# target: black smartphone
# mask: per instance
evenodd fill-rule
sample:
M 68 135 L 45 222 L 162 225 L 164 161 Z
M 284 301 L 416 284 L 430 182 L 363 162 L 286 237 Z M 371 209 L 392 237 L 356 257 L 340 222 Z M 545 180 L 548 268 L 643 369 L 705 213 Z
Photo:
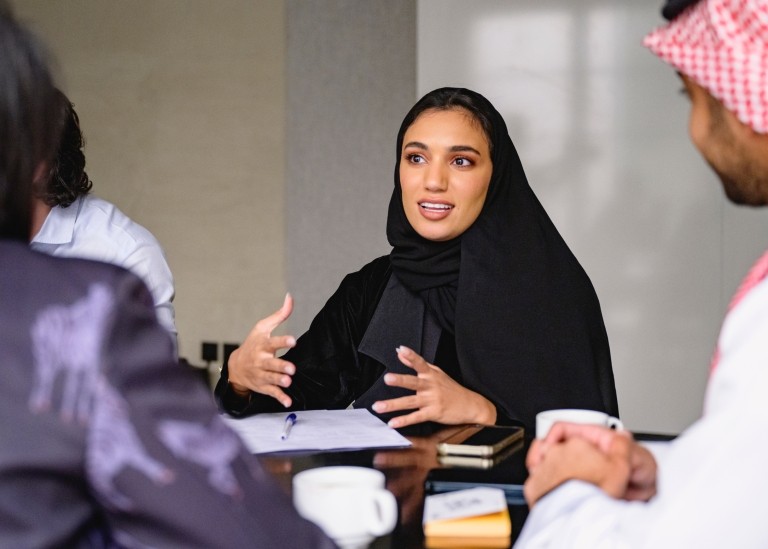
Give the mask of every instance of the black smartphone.
M 439 455 L 444 456 L 449 455 L 487 457 L 493 456 L 516 442 L 524 439 L 524 428 L 519 426 L 498 426 L 470 425 L 446 439 L 437 444 L 437 451 Z

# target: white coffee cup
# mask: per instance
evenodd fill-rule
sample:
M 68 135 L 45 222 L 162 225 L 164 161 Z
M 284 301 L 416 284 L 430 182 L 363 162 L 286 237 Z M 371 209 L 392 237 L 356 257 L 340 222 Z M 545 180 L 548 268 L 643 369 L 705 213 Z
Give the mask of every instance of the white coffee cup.
M 557 422 L 563 422 L 598 425 L 619 430 L 623 429 L 623 423 L 618 418 L 611 416 L 606 413 L 598 411 L 582 409 L 554 409 L 537 413 L 536 418 L 536 437 L 540 439 L 544 439 L 552 426 Z
M 345 466 L 335 466 L 318 468 L 302 471 L 293 477 L 293 503 L 300 515 L 316 524 L 343 549 L 358 549 L 367 547 L 377 537 L 390 533 L 396 525 L 398 513 L 396 500 L 392 493 L 385 489 L 385 478 L 383 473 L 377 470 L 363 467 Z

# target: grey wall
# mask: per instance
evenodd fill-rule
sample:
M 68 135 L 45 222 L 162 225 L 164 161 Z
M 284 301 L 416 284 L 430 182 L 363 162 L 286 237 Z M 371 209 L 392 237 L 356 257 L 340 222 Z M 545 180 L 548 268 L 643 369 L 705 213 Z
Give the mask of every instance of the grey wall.
M 241 341 L 256 318 L 269 312 L 272 303 L 284 293 L 283 188 L 284 118 L 284 9 L 281 0 L 209 2 L 205 0 L 123 0 L 117 3 L 94 0 L 20 0 L 14 3 L 18 13 L 40 34 L 58 60 L 61 86 L 75 103 L 86 139 L 87 170 L 94 183 L 94 193 L 117 204 L 123 211 L 153 232 L 163 245 L 176 282 L 176 317 L 181 355 L 200 363 L 200 341 Z
M 290 1 L 127 0 L 107 3 L 96 0 L 18 0 L 15 9 L 46 41 L 58 62 L 61 85 L 76 104 L 86 138 L 87 171 L 94 182 L 94 193 L 113 202 L 158 237 L 165 249 L 176 283 L 176 310 L 181 354 L 199 364 L 201 341 L 241 342 L 255 321 L 277 309 L 287 288 L 296 296 L 296 313 L 283 331 L 302 332 L 344 275 L 389 250 L 384 235 L 386 208 L 391 190 L 396 130 L 416 95 L 415 4 L 409 1 L 359 2 L 354 0 Z
M 464 85 L 484 93 L 503 113 L 533 188 L 592 279 L 601 300 L 611 345 L 622 417 L 632 429 L 678 432 L 700 415 L 709 363 L 725 307 L 740 278 L 765 247 L 768 219 L 765 214 L 728 205 L 715 178 L 689 142 L 686 129 L 689 106 L 674 71 L 640 46 L 644 34 L 663 22 L 659 14 L 660 0 L 474 0 L 419 0 L 418 18 L 418 92 L 445 85 Z
M 289 0 L 287 4 L 287 79 L 285 217 L 287 286 L 295 298 L 295 312 L 288 326 L 295 333 L 301 333 L 347 273 L 357 270 L 376 257 L 389 252 L 385 232 L 387 207 L 393 184 L 396 137 L 400 122 L 415 100 L 416 88 L 416 6 L 409 0 L 363 2 L 356 0 L 328 0 L 321 2 Z

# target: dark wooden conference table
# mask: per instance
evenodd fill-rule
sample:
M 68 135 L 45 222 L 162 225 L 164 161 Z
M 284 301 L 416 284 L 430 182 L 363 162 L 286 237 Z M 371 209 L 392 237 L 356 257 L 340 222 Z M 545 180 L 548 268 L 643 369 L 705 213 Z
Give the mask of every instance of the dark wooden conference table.
M 399 509 L 399 517 L 397 526 L 392 534 L 379 538 L 373 542 L 370 549 L 408 549 L 425 547 L 422 525 L 422 519 L 425 495 L 425 480 L 430 470 L 442 467 L 437 460 L 436 443 L 464 427 L 429 426 L 418 431 L 405 431 L 401 432 L 413 443 L 412 447 L 405 449 L 369 450 L 300 454 L 266 454 L 257 456 L 263 466 L 276 477 L 286 492 L 290 495 L 293 476 L 301 471 L 317 467 L 339 465 L 350 465 L 375 468 L 383 472 L 386 478 L 386 487 L 395 495 Z M 513 529 L 511 543 L 517 538 L 528 513 L 528 507 L 523 502 L 509 506 Z M 520 451 L 526 452 L 529 440 Z

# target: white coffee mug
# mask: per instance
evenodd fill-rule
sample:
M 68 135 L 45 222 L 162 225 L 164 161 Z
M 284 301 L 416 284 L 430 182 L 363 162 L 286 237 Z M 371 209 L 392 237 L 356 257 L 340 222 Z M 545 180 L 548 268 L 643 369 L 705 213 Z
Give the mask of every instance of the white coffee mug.
M 293 477 L 293 503 L 300 515 L 316 524 L 343 549 L 358 549 L 367 547 L 377 537 L 390 533 L 396 525 L 398 513 L 396 500 L 392 493 L 385 489 L 385 478 L 383 473 L 377 470 L 363 467 L 345 466 L 335 466 L 318 468 L 302 471 Z
M 552 426 L 557 422 L 563 422 L 598 425 L 619 430 L 623 429 L 623 423 L 617 418 L 609 415 L 603 412 L 583 409 L 555 409 L 539 412 L 536 416 L 536 437 L 540 439 L 544 439 Z

